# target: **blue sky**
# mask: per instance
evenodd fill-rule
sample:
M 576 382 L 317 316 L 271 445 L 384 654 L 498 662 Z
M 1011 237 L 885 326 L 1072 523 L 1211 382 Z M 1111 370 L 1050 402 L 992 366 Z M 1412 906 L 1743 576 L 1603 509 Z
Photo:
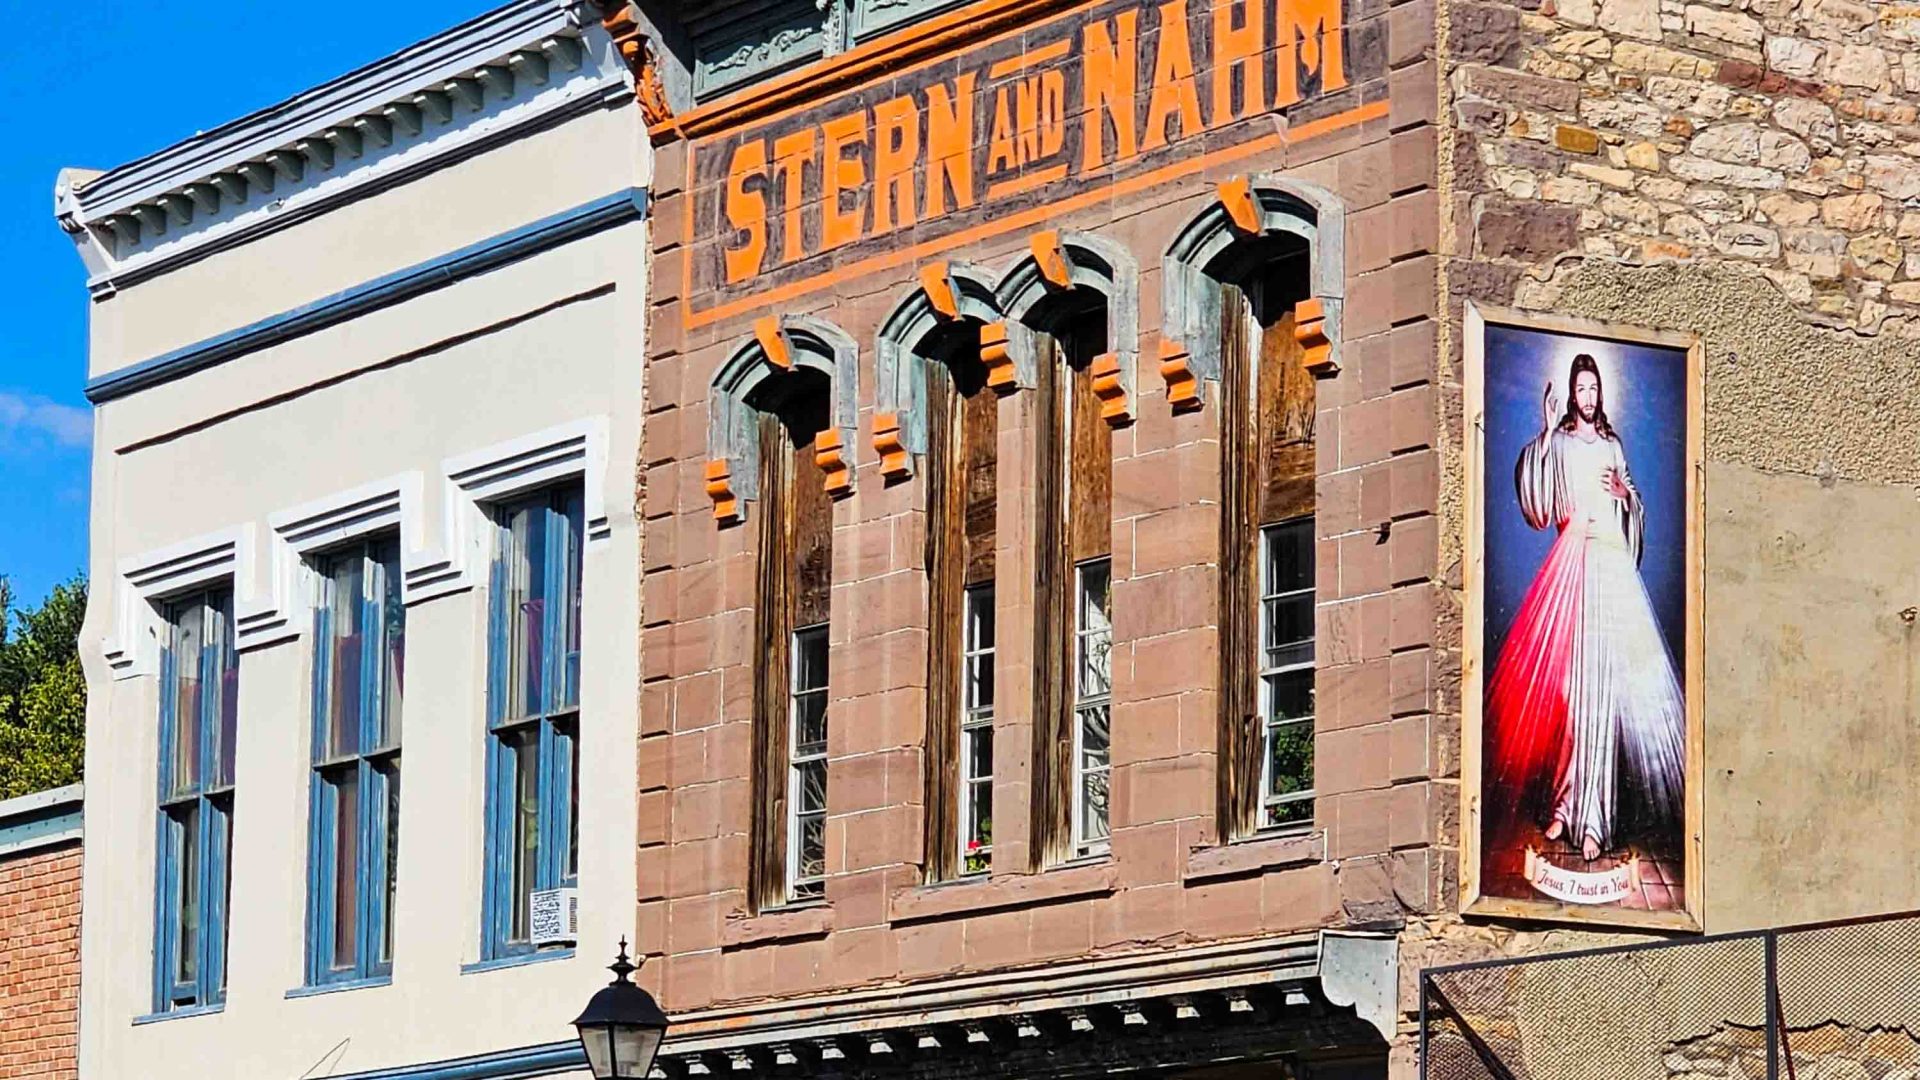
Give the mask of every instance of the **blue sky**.
M 10 33 L 0 47 L 0 120 L 9 132 L 0 159 L 0 306 L 6 332 L 0 338 L 0 569 L 21 601 L 36 602 L 54 584 L 84 568 L 86 556 L 91 419 L 84 396 L 87 302 L 81 263 L 51 215 L 51 191 L 62 166 L 112 168 L 334 77 L 489 9 L 489 0 L 420 5 L 348 0 L 296 7 L 245 0 L 235 4 L 169 4 L 162 11 L 51 3 L 8 3 Z

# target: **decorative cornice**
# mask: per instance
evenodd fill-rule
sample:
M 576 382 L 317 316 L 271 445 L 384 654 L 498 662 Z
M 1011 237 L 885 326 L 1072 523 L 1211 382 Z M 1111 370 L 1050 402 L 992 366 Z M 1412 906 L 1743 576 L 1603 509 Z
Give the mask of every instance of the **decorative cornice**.
M 418 176 L 425 164 L 473 152 L 473 143 L 495 144 L 504 130 L 520 131 L 606 99 L 610 89 L 626 97 L 627 74 L 597 23 L 590 30 L 572 0 L 518 0 L 497 10 L 300 95 L 103 174 L 66 170 L 55 188 L 55 215 L 79 248 L 97 297 L 154 272 L 149 264 L 179 265 L 181 256 L 210 244 L 228 245 L 278 227 L 291 211 L 310 213 L 313 203 L 333 204 L 395 182 L 395 175 Z
M 647 198 L 644 189 L 635 188 L 615 193 L 420 264 L 396 272 L 255 323 L 95 377 L 89 381 L 84 391 L 90 401 L 100 404 L 336 324 L 642 216 Z

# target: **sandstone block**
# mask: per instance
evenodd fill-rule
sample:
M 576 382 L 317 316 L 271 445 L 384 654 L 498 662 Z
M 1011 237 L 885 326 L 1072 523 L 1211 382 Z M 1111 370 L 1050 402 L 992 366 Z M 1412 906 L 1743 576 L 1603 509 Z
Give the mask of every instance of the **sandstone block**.
M 1841 85 L 1879 91 L 1890 86 L 1890 67 L 1885 53 L 1878 48 L 1867 45 L 1840 44 L 1827 60 L 1826 79 Z
M 1506 69 L 1473 65 L 1463 67 L 1458 74 L 1459 88 L 1469 95 L 1562 112 L 1574 110 L 1579 101 L 1579 87 L 1571 83 L 1529 75 Z
M 1920 160 L 1890 155 L 1870 155 L 1866 158 L 1865 179 L 1867 184 L 1893 198 L 1902 200 L 1920 196 Z
M 1650 41 L 1659 41 L 1662 37 L 1657 0 L 1601 0 L 1597 14 L 1597 24 L 1603 29 L 1613 33 Z
M 1825 46 L 1813 41 L 1785 36 L 1776 36 L 1766 40 L 1765 53 L 1768 68 L 1786 75 L 1803 78 L 1814 77 L 1826 52 Z
M 1757 204 L 1758 209 L 1774 224 L 1785 226 L 1801 226 L 1809 224 L 1820 216 L 1821 210 L 1815 204 L 1796 199 L 1783 193 L 1762 197 Z
M 1699 157 L 1725 162 L 1749 164 L 1757 162 L 1760 156 L 1760 128 L 1753 123 L 1732 123 L 1709 128 L 1694 136 L 1689 145 L 1689 153 Z
M 1763 261 L 1770 261 L 1780 256 L 1780 238 L 1774 230 L 1755 225 L 1735 223 L 1722 226 L 1713 233 L 1713 243 L 1716 250 L 1726 255 Z
M 1486 208 L 1479 217 L 1477 231 L 1481 253 L 1487 257 L 1532 260 L 1556 255 L 1573 247 L 1577 241 L 1579 216 L 1577 211 L 1567 207 L 1557 207 L 1521 202 Z
M 1597 19 L 1597 8 L 1595 0 L 1558 0 L 1555 11 L 1556 17 L 1562 21 L 1572 25 L 1588 27 L 1595 26 Z
M 1920 281 L 1906 281 L 1892 285 L 1888 291 L 1889 298 L 1900 304 L 1920 306 Z
M 1600 142 L 1598 134 L 1591 130 L 1563 124 L 1555 126 L 1554 133 L 1555 146 L 1570 152 L 1591 155 L 1598 153 Z
M 1568 168 L 1569 172 L 1582 178 L 1592 180 L 1605 186 L 1621 190 L 1632 190 L 1635 175 L 1629 171 L 1589 162 L 1574 162 Z
M 1720 67 L 1713 62 L 1660 46 L 1643 44 L 1635 41 L 1622 41 L 1615 44 L 1613 57 L 1616 64 L 1629 70 L 1661 73 L 1699 79 L 1713 78 Z
M 1853 238 L 1847 245 L 1848 256 L 1861 273 L 1876 280 L 1887 281 L 1891 280 L 1900 266 L 1902 253 L 1897 241 L 1883 234 Z
M 1731 164 L 1689 156 L 1671 158 L 1669 169 L 1675 176 L 1688 181 L 1724 184 L 1729 186 L 1762 190 L 1778 189 L 1784 185 L 1784 177 L 1777 171 L 1749 165 Z
M 1540 196 L 1548 201 L 1580 206 L 1592 206 L 1598 200 L 1599 188 L 1595 183 L 1574 177 L 1548 177 L 1540 184 Z
M 1764 167 L 1780 170 L 1790 175 L 1803 174 L 1812 163 L 1812 155 L 1808 147 L 1796 137 L 1781 132 L 1768 130 L 1761 133 L 1759 151 L 1759 164 Z
M 1831 109 L 1822 103 L 1801 98 L 1783 98 L 1775 103 L 1772 112 L 1773 120 L 1782 127 L 1806 138 L 1820 153 L 1831 149 L 1838 134 L 1837 124 Z
M 1879 195 L 1871 193 L 1831 197 L 1821 202 L 1820 213 L 1822 221 L 1829 226 L 1851 232 L 1855 232 L 1870 228 L 1879 223 L 1883 202 Z
M 1749 49 L 1759 47 L 1763 38 L 1761 23 L 1749 17 L 1729 10 L 1690 4 L 1685 10 L 1683 24 L 1686 32 Z
M 1847 239 L 1844 234 L 1825 229 L 1809 228 L 1786 229 L 1782 238 L 1785 256 L 1789 268 L 1815 279 L 1830 280 L 1840 276 Z

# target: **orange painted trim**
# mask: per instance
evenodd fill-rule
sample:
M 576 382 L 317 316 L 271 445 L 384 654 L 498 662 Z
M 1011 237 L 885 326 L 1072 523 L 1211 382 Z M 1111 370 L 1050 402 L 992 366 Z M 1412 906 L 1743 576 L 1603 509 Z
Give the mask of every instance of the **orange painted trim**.
M 923 265 L 918 272 L 919 282 L 933 310 L 941 317 L 948 320 L 957 319 L 959 315 L 958 301 L 947 262 L 939 261 Z
M 1159 372 L 1166 383 L 1169 403 L 1175 413 L 1196 410 L 1204 404 L 1199 394 L 1199 381 L 1191 366 L 1191 352 L 1179 341 L 1163 339 L 1160 344 Z
M 824 474 L 824 488 L 829 497 L 838 498 L 850 494 L 852 490 L 852 467 L 846 456 L 843 439 L 838 428 L 829 426 L 817 434 L 814 444 L 815 462 Z
M 1119 427 L 1132 421 L 1132 413 L 1125 389 L 1121 382 L 1118 358 L 1115 353 L 1109 352 L 1095 356 L 1090 365 L 1091 389 L 1100 403 L 1101 416 L 1110 426 Z
M 989 201 L 1018 194 L 1064 180 L 1068 175 L 1068 165 L 1060 164 L 1048 168 L 1032 172 L 1007 180 L 1001 181 L 989 186 L 986 191 L 986 197 Z
M 986 372 L 985 385 L 1003 396 L 1017 389 L 1014 366 L 1010 356 L 1008 341 L 1008 328 L 1005 322 L 998 321 L 982 326 L 980 337 L 981 343 L 980 358 Z
M 792 366 L 792 357 L 789 343 L 778 317 L 770 315 L 756 320 L 753 328 L 755 337 L 770 363 L 777 367 L 790 370 Z
M 1245 234 L 1258 235 L 1263 231 L 1260 211 L 1253 195 L 1250 177 L 1238 176 L 1222 182 L 1217 187 L 1218 198 L 1236 229 Z
M 960 246 L 1052 220 L 1070 212 L 1131 194 L 1170 180 L 1198 173 L 1213 165 L 1272 152 L 1283 146 L 1388 115 L 1388 102 L 1382 101 L 1361 105 L 1321 119 L 1207 154 L 1181 158 L 1157 169 L 1098 187 L 1048 205 L 1032 207 L 949 235 L 883 251 L 824 272 L 705 309 L 693 309 L 689 298 L 682 297 L 684 326 L 693 329 L 769 305 L 785 302 L 881 270 L 914 262 L 931 255 L 943 254 Z
M 678 137 L 700 138 L 818 104 L 836 92 L 873 80 L 894 77 L 920 66 L 1025 30 L 1027 24 L 1053 14 L 1094 8 L 1096 0 L 979 0 L 953 12 L 927 19 L 838 55 L 806 65 L 797 70 L 691 110 L 666 123 L 653 126 L 649 133 L 656 144 Z
M 1042 276 L 1048 284 L 1059 289 L 1069 289 L 1072 284 L 1071 278 L 1072 264 L 1063 249 L 1058 231 L 1052 228 L 1035 233 L 1030 239 L 1030 247 Z
M 705 468 L 705 491 L 713 503 L 714 518 L 723 524 L 741 521 L 739 498 L 732 488 L 729 462 L 721 459 L 707 461 Z
M 898 412 L 875 412 L 874 420 L 873 446 L 880 459 L 880 467 L 883 478 L 890 480 L 904 479 L 911 475 L 911 456 L 902 442 L 900 420 Z
M 1319 298 L 1310 298 L 1296 303 L 1294 336 L 1302 349 L 1302 366 L 1316 377 L 1330 377 L 1339 373 L 1339 368 L 1332 358 L 1331 342 L 1326 332 L 1324 305 Z

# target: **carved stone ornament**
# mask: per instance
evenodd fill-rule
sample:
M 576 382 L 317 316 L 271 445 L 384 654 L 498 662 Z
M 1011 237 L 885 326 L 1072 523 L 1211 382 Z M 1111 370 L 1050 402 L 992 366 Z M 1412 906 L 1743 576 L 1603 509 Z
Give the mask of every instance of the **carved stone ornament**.
M 1017 389 L 1016 373 L 1008 342 L 1008 328 L 1005 322 L 997 321 L 983 325 L 980 336 L 980 358 L 986 372 L 986 385 L 1002 396 Z
M 821 430 L 816 436 L 814 445 L 816 465 L 822 470 L 825 491 L 832 498 L 840 498 L 852 493 L 852 471 L 846 456 L 846 449 L 840 430 L 834 427 L 828 427 Z
M 899 412 L 886 411 L 874 413 L 873 446 L 880 459 L 882 477 L 889 481 L 907 478 L 911 473 L 911 455 L 906 448 L 902 438 Z
M 1097 356 L 1092 360 L 1090 370 L 1092 391 L 1100 403 L 1101 416 L 1110 426 L 1119 427 L 1132 421 L 1131 407 L 1121 377 L 1121 371 L 1118 356 L 1108 351 Z
M 1163 338 L 1160 345 L 1160 372 L 1166 384 L 1169 404 L 1175 413 L 1201 408 L 1202 402 L 1199 393 L 1199 381 L 1191 365 L 1191 352 L 1180 342 Z
M 724 524 L 740 521 L 740 507 L 738 497 L 732 486 L 729 463 L 722 458 L 707 461 L 705 468 L 705 489 L 712 502 L 716 520 Z
M 1325 306 L 1319 298 L 1311 298 L 1299 302 L 1295 308 L 1295 339 L 1303 349 L 1302 360 L 1303 367 L 1316 378 L 1328 378 L 1338 374 L 1339 368 L 1332 358 L 1332 346 L 1326 330 Z
M 634 78 L 636 100 L 642 112 L 644 122 L 651 127 L 671 121 L 675 116 L 660 75 L 658 54 L 653 42 L 645 34 L 631 5 L 624 2 L 602 4 L 602 26 L 611 37 L 616 49 Z

